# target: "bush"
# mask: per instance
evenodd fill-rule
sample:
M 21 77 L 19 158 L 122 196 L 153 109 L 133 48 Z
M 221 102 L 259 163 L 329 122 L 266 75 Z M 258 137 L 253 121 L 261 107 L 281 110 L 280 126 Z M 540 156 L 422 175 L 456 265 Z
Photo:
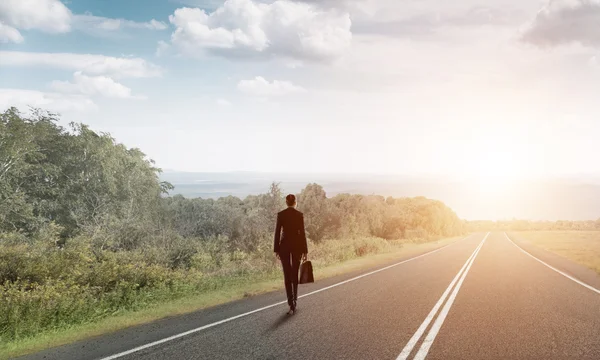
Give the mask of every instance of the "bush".
M 89 240 L 83 237 L 72 239 L 59 248 L 55 240 L 59 238 L 55 232 L 38 235 L 34 241 L 24 243 L 18 234 L 7 235 L 3 238 L 19 240 L 0 243 L 0 320 L 0 340 L 12 340 L 33 335 L 42 331 L 88 322 L 92 322 L 115 313 L 140 309 L 151 304 L 176 298 L 198 291 L 215 287 L 197 271 L 187 271 L 184 266 L 165 266 L 165 260 L 157 260 L 156 252 L 132 251 L 114 251 L 93 249 Z
M 375 254 L 391 250 L 391 246 L 389 242 L 385 240 L 378 238 L 362 238 L 354 242 L 355 252 L 356 256 L 360 257 L 365 256 L 371 254 Z

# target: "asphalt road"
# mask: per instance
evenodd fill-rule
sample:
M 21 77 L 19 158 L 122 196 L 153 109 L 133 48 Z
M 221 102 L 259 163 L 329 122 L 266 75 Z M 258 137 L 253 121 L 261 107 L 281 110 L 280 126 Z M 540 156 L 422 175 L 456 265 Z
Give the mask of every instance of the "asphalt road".
M 50 350 L 26 358 L 31 359 L 151 359 L 482 359 L 600 359 L 600 277 L 577 265 L 530 248 L 516 239 L 514 244 L 504 233 L 475 234 L 441 249 L 412 259 L 408 258 L 364 274 L 351 274 L 301 286 L 297 314 L 287 316 L 283 292 L 254 297 L 184 316 L 165 320 L 94 339 Z M 528 255 L 517 244 L 535 256 Z

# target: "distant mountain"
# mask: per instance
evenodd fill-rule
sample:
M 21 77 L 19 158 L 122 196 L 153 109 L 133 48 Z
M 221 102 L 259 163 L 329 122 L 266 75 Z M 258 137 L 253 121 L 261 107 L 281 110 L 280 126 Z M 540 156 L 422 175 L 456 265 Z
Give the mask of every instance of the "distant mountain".
M 292 174 L 247 172 L 205 173 L 166 171 L 161 175 L 162 180 L 168 181 L 176 187 L 170 194 L 181 194 L 187 197 L 215 198 L 232 195 L 243 198 L 247 195 L 265 193 L 272 182 L 280 182 L 284 191 L 290 193 L 298 193 L 309 183 L 315 182 L 323 186 L 329 197 L 340 193 L 371 194 L 399 197 L 423 196 L 440 200 L 453 209 L 460 217 L 471 220 L 478 219 L 510 219 L 514 218 L 536 220 L 587 220 L 600 218 L 600 179 L 596 177 L 576 177 L 531 181 L 515 184 L 509 189 L 494 190 L 463 181 L 432 176 L 420 177 L 389 175 L 355 174 Z

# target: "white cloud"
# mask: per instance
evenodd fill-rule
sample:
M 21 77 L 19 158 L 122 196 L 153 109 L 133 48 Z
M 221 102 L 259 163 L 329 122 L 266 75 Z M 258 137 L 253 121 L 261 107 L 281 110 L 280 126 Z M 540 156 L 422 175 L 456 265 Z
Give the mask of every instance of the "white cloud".
M 53 81 L 50 85 L 53 90 L 63 93 L 78 93 L 89 96 L 93 96 L 98 95 L 113 98 L 134 98 L 131 94 L 131 89 L 121 84 L 106 76 L 89 76 L 85 75 L 80 72 L 75 72 L 73 82 L 61 81 Z
M 258 76 L 250 80 L 241 80 L 237 86 L 238 90 L 244 93 L 251 95 L 263 97 L 278 96 L 286 95 L 288 94 L 305 92 L 306 90 L 287 81 L 274 80 L 270 82 L 262 77 Z
M 223 4 L 225 0 L 169 0 L 170 2 L 183 4 L 185 5 L 203 8 L 217 8 Z
M 22 36 L 18 30 L 12 27 L 5 24 L 3 24 L 0 20 L 0 43 L 8 43 L 6 42 L 20 43 L 24 41 L 23 37 Z
M 70 25 L 72 17 L 71 11 L 59 0 L 2 0 L 0 3 L 0 21 L 12 27 L 22 29 L 37 29 L 51 33 L 62 33 L 70 31 Z
M 275 56 L 314 61 L 329 61 L 338 57 L 350 46 L 352 37 L 350 14 L 333 9 L 325 9 L 304 3 L 296 3 L 285 0 L 279 0 L 268 4 L 247 0 L 229 0 L 210 14 L 198 8 L 179 8 L 169 17 L 170 21 L 176 28 L 170 40 L 182 53 L 192 56 L 202 55 L 206 52 L 231 57 L 270 57 Z
M 55 93 L 50 93 L 31 90 L 13 89 L 0 89 L 0 110 L 4 110 L 14 106 L 23 111 L 27 110 L 30 106 L 36 108 L 38 107 L 47 110 L 58 112 L 85 111 L 98 109 L 95 104 L 91 99 L 84 96 L 78 95 L 70 95 Z
M 85 30 L 115 31 L 127 28 L 134 29 L 161 30 L 165 30 L 169 27 L 166 23 L 153 19 L 147 22 L 139 22 L 123 19 L 118 19 L 95 16 L 89 13 L 79 15 L 75 15 L 73 19 L 73 27 L 86 31 Z
M 554 46 L 571 43 L 579 43 L 590 46 L 600 47 L 600 0 L 550 0 L 549 3 L 542 8 L 528 28 L 523 34 L 522 40 L 540 46 Z
M 216 101 L 217 105 L 223 107 L 228 107 L 232 105 L 233 104 L 229 101 L 223 98 L 218 98 Z
M 304 65 L 303 61 L 296 60 L 292 59 L 289 60 L 284 62 L 284 65 L 289 68 L 292 69 L 302 68 Z
M 167 42 L 160 40 L 158 43 L 157 50 L 156 48 L 155 56 L 159 57 L 165 54 L 168 50 L 170 48 L 170 44 L 167 43 Z
M 4 51 L 0 51 L 0 66 L 41 67 L 47 67 L 78 71 L 88 75 L 104 75 L 117 78 L 128 77 L 140 78 L 161 76 L 163 70 L 158 66 L 140 58 L 120 58 L 101 55 L 64 53 L 47 53 Z
M 142 27 L 147 29 L 162 30 L 166 30 L 168 27 L 168 25 L 162 21 L 158 21 L 154 19 L 153 19 L 148 22 L 142 23 L 141 24 Z
M 419 36 L 430 35 L 436 32 L 442 32 L 449 27 L 460 28 L 475 28 L 485 26 L 507 26 L 511 27 L 519 24 L 524 15 L 523 11 L 507 8 L 498 8 L 479 6 L 475 6 L 470 8 L 450 9 L 427 9 L 422 12 L 416 14 L 384 20 L 379 15 L 363 17 L 356 20 L 353 24 L 353 32 L 363 34 L 377 34 L 390 35 L 395 37 L 399 36 Z
M 123 19 L 118 19 L 95 16 L 90 13 L 75 15 L 59 0 L 1 0 L 0 5 L 0 42 L 21 42 L 22 38 L 17 29 L 36 29 L 51 33 L 67 33 L 73 28 L 93 33 L 106 32 L 112 32 L 126 28 L 133 29 L 166 30 L 169 26 L 164 22 L 153 19 L 147 22 L 139 22 Z

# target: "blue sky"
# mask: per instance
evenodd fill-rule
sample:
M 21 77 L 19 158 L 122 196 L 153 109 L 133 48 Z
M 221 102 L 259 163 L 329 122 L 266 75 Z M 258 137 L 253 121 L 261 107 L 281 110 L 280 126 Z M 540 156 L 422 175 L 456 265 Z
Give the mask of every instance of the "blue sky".
M 591 156 L 599 152 L 600 75 L 600 1 L 465 0 L 461 1 L 333 0 L 203 0 L 72 0 L 4 0 L 0 7 L 0 108 L 36 106 L 61 113 L 61 123 L 83 122 L 100 131 L 107 131 L 128 146 L 141 148 L 163 168 L 193 171 L 344 172 L 422 174 L 474 178 L 480 183 L 498 184 L 515 178 L 600 172 Z

